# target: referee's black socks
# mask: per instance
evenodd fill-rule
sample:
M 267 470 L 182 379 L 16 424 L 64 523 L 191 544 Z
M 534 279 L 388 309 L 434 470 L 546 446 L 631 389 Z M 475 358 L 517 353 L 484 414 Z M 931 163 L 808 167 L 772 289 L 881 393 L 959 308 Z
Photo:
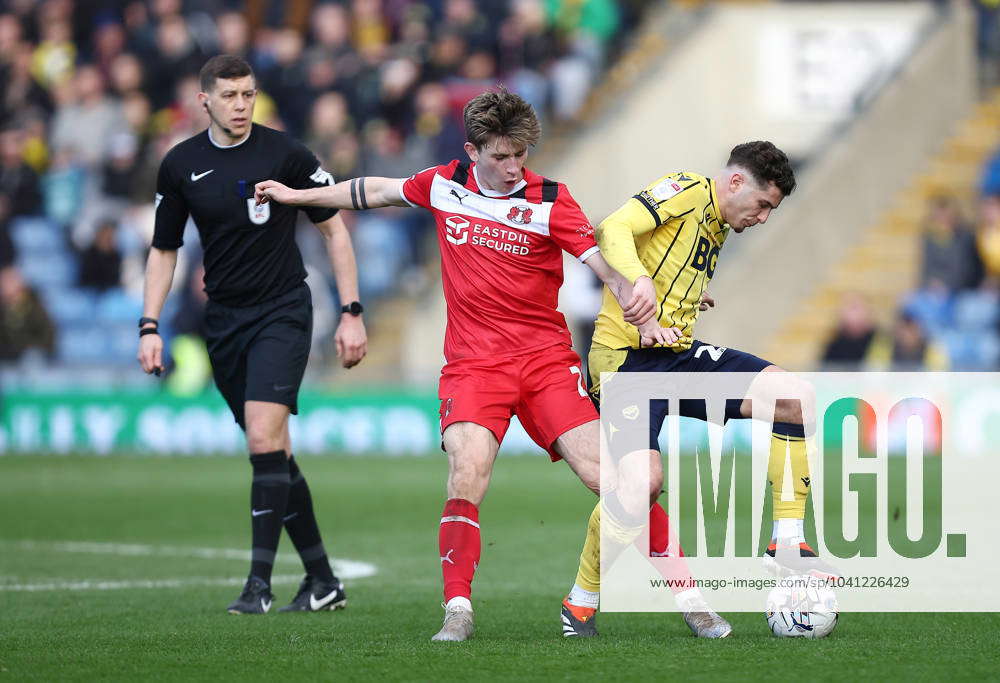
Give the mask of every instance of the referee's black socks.
M 250 454 L 250 462 L 253 469 L 253 477 L 251 489 L 252 541 L 251 575 L 258 577 L 270 585 L 274 561 L 289 498 L 290 480 L 288 458 L 283 450 Z
M 321 538 L 308 485 L 293 456 L 289 460 L 290 487 L 287 507 L 284 519 L 285 528 L 301 558 L 307 573 L 327 583 L 333 583 L 334 577 Z

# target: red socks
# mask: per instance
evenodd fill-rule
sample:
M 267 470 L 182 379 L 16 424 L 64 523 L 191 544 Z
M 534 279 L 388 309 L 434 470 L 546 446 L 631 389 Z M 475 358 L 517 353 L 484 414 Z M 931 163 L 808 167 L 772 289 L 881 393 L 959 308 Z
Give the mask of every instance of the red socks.
M 651 556 L 658 557 L 666 556 L 669 543 L 669 516 L 657 501 L 650 509 L 649 519 L 650 549 Z M 678 553 L 680 557 L 684 557 L 683 550 L 678 546 Z
M 670 536 L 669 517 L 658 501 L 650 508 L 649 523 L 649 551 L 651 557 L 669 557 L 666 567 L 659 570 L 666 579 L 679 580 L 688 579 L 681 585 L 671 586 L 671 590 L 676 594 L 694 587 L 694 583 L 684 557 L 683 551 L 678 544 L 676 557 L 667 555 Z M 640 542 L 643 540 L 641 536 L 636 542 Z
M 445 603 L 455 597 L 471 598 L 471 583 L 480 558 L 481 549 L 480 530 L 478 520 L 478 508 L 469 501 L 464 499 L 453 498 L 446 501 L 439 528 L 439 547 L 444 586 Z

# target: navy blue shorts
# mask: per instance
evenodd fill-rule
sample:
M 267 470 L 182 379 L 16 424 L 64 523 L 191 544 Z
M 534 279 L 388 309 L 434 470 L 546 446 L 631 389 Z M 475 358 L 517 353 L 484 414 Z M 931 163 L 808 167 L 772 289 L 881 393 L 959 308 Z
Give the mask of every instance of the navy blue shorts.
M 638 372 L 731 372 L 757 373 L 773 364 L 749 353 L 724 347 L 716 347 L 695 339 L 690 349 L 679 353 L 668 348 L 626 349 L 624 360 L 617 368 L 607 367 L 595 367 L 593 362 L 595 358 L 592 351 L 591 396 L 600 408 L 600 391 L 592 389 L 601 371 Z M 668 412 L 669 404 L 668 400 L 651 400 L 648 444 L 631 444 L 628 450 L 638 450 L 646 447 L 659 451 L 658 437 Z M 681 400 L 678 412 L 681 416 L 707 420 L 705 402 L 700 400 Z M 740 417 L 741 399 L 726 401 L 726 419 Z M 619 409 L 626 410 L 631 406 L 613 407 L 605 406 L 605 411 L 612 410 L 612 415 L 618 415 Z

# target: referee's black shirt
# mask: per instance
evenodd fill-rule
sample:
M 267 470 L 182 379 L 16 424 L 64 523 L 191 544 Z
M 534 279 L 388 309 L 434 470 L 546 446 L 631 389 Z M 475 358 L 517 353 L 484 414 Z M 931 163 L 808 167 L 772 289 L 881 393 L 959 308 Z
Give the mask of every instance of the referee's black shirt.
M 182 236 L 187 217 L 191 215 L 198 229 L 204 253 L 206 293 L 213 302 L 229 306 L 249 306 L 278 297 L 302 283 L 306 275 L 295 239 L 296 208 L 270 202 L 259 207 L 254 205 L 254 185 L 262 180 L 274 179 L 298 190 L 334 183 L 332 177 L 322 169 L 316 158 L 305 146 L 279 131 L 253 124 L 247 139 L 235 146 L 221 147 L 210 138 L 207 130 L 178 144 L 169 151 L 162 162 L 158 173 L 153 247 L 164 250 L 177 250 L 183 243 Z M 336 208 L 306 208 L 305 212 L 313 222 L 321 222 L 336 214 Z

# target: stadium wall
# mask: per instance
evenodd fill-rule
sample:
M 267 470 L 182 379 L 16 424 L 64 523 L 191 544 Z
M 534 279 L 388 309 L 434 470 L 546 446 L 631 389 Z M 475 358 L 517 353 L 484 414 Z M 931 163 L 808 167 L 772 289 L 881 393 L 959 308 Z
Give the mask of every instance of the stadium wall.
M 922 39 L 901 71 L 848 127 L 834 132 L 799 179 L 799 188 L 765 226 L 752 229 L 728 243 L 710 288 L 720 307 L 699 321 L 699 338 L 714 340 L 755 353 L 762 353 L 784 317 L 815 290 L 895 197 L 924 166 L 976 103 L 975 69 L 972 21 L 963 4 L 956 3 L 949 14 Z

